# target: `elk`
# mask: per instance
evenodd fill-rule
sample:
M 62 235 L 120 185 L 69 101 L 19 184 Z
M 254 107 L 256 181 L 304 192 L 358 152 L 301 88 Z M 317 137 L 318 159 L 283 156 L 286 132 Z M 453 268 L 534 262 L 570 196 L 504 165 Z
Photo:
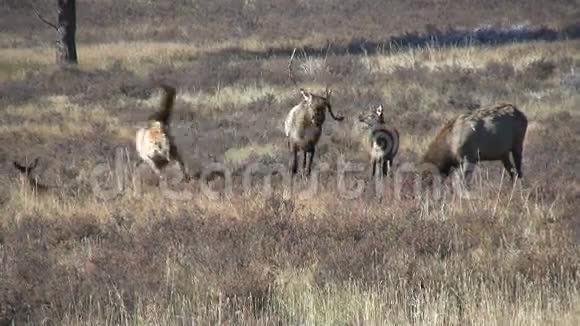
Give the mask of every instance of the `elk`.
M 42 184 L 38 182 L 38 178 L 33 174 L 33 170 L 37 167 L 39 159 L 40 158 L 36 158 L 30 165 L 26 166 L 19 163 L 15 161 L 12 162 L 14 166 L 20 173 L 22 180 L 26 183 L 31 187 L 33 191 L 38 192 L 44 192 L 48 191 L 50 187 L 47 185 Z
M 136 134 L 136 150 L 143 161 L 147 163 L 160 178 L 162 178 L 161 169 L 165 168 L 172 160 L 177 162 L 187 182 L 190 178 L 170 131 L 169 119 L 170 120 L 176 94 L 176 88 L 162 84 L 161 86 L 163 93 L 161 110 L 153 114 L 149 117 L 147 126 L 138 130 Z
M 322 126 L 325 120 L 325 113 L 327 110 L 333 119 L 337 121 L 342 121 L 344 117 L 334 115 L 330 102 L 331 92 L 326 88 L 325 96 L 316 95 L 301 88 L 299 91 L 302 97 L 302 101 L 291 109 L 286 118 L 284 124 L 285 135 L 288 139 L 288 146 L 291 156 L 290 168 L 292 175 L 296 175 L 298 168 L 298 151 L 303 151 L 303 164 L 302 171 L 306 170 L 306 176 L 309 176 L 311 172 L 313 159 L 315 154 L 315 148 L 320 138 L 322 131 Z M 290 80 L 297 86 L 297 84 L 292 73 L 292 62 L 296 49 L 294 49 L 288 65 L 289 75 Z
M 470 113 L 463 114 L 447 122 L 440 130 L 423 157 L 423 162 L 434 165 L 444 177 L 448 176 L 452 168 L 462 167 L 465 179 L 469 178 L 473 166 L 480 161 L 494 161 L 501 160 L 513 182 L 515 176 L 522 178 L 523 174 L 521 169 L 523 145 L 528 123 L 526 116 L 512 104 L 501 104 L 491 107 L 478 109 Z M 512 153 L 515 169 L 510 160 L 510 153 Z
M 371 117 L 372 120 L 369 122 L 367 117 L 359 116 L 359 121 L 367 124 L 368 128 L 363 134 L 362 141 L 363 148 L 370 154 L 370 161 L 372 168 L 372 172 L 371 176 L 380 175 L 384 176 L 387 175 L 392 166 L 394 158 L 397 154 L 399 146 L 399 131 L 395 128 L 389 128 L 385 125 L 384 116 L 384 109 L 383 105 L 379 105 L 375 110 Z

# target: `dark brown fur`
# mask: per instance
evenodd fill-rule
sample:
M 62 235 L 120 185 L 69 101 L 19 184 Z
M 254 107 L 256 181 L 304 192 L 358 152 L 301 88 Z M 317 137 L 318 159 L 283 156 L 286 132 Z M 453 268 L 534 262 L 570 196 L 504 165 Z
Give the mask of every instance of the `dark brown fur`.
M 14 167 L 19 171 L 26 184 L 30 186 L 34 191 L 40 192 L 44 192 L 48 191 L 51 187 L 50 186 L 39 183 L 37 178 L 32 173 L 36 167 L 38 163 L 38 157 L 33 162 L 33 163 L 27 166 L 22 165 L 15 161 L 13 163 Z
M 456 119 L 455 118 L 448 121 L 438 132 L 435 138 L 431 143 L 427 151 L 422 160 L 424 162 L 437 162 L 436 165 L 439 170 L 444 176 L 448 176 L 451 168 L 458 166 L 459 162 L 452 159 L 452 154 L 446 141 L 451 132 Z
M 176 95 L 176 89 L 170 85 L 161 84 L 160 87 L 164 90 L 161 105 L 161 110 L 152 114 L 148 120 L 151 121 L 158 121 L 162 123 L 162 125 L 167 126 L 171 118 L 173 108 Z

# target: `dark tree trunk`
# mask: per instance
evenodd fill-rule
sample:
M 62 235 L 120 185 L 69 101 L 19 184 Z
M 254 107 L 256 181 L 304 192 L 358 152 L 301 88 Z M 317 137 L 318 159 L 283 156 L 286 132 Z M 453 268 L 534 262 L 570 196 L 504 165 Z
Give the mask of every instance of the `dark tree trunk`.
M 58 13 L 57 36 L 56 44 L 57 48 L 56 57 L 56 63 L 59 65 L 64 66 L 78 63 L 77 57 L 75 37 L 76 29 L 76 7 L 75 0 L 58 0 Z

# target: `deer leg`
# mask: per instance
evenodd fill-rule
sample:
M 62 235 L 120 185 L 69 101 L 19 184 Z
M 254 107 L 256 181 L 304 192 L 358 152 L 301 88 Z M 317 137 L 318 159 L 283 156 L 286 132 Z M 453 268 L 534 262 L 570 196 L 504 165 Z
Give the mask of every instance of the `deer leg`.
M 392 164 L 392 160 L 386 159 L 383 162 L 383 175 L 386 176 L 389 174 Z
M 377 176 L 377 177 L 382 178 L 384 174 L 384 158 L 379 158 L 376 163 L 378 167 Z
M 371 177 L 374 177 L 376 172 L 376 167 L 377 163 L 375 159 L 373 159 L 375 158 L 371 159 L 371 167 L 372 165 Z
M 501 158 L 504 168 L 505 168 L 509 175 L 511 180 L 513 180 L 514 179 L 513 166 L 510 160 L 509 153 L 508 154 Z

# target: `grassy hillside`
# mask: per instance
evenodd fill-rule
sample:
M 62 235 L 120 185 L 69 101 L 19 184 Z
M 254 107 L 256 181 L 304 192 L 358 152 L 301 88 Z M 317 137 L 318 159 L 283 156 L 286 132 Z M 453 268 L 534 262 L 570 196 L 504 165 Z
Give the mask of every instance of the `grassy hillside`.
M 0 285 L 0 324 L 116 325 L 121 324 L 332 324 L 359 325 L 444 324 L 577 325 L 580 321 L 580 130 L 580 75 L 580 40 L 526 42 L 517 44 L 408 48 L 377 47 L 377 51 L 349 53 L 333 48 L 328 51 L 299 51 L 294 66 L 299 85 L 318 93 L 330 86 L 334 111 L 347 117 L 341 124 L 327 119 L 315 162 L 319 183 L 317 192 L 308 192 L 306 183 L 299 179 L 291 197 L 279 178 L 273 178 L 274 192 L 266 192 L 257 179 L 249 189 L 243 187 L 241 173 L 255 162 L 274 168 L 289 161 L 281 123 L 288 111 L 301 97 L 287 75 L 288 49 L 331 40 L 395 36 L 436 19 L 435 26 L 478 26 L 501 13 L 502 18 L 492 22 L 511 24 L 523 19 L 561 29 L 577 16 L 570 2 L 502 1 L 486 10 L 475 1 L 389 1 L 390 10 L 374 9 L 368 0 L 355 7 L 368 14 L 369 25 L 353 28 L 364 15 L 344 23 L 343 29 L 324 29 L 311 39 L 289 29 L 290 21 L 314 21 L 309 14 L 324 13 L 317 24 L 332 26 L 355 2 L 300 2 L 276 30 L 266 24 L 292 2 L 276 2 L 260 25 L 236 40 L 229 24 L 210 42 L 190 31 L 208 28 L 235 13 L 196 16 L 186 25 L 188 2 L 183 2 L 180 12 L 166 2 L 130 1 L 104 21 L 86 18 L 87 29 L 79 32 L 79 68 L 62 71 L 53 68 L 53 51 L 42 33 L 29 40 L 22 36 L 38 27 L 17 25 L 0 33 L 15 40 L 0 49 L 0 183 Z M 441 125 L 456 114 L 501 102 L 514 103 L 528 116 L 529 124 L 524 153 L 524 181 L 511 186 L 499 162 L 480 164 L 470 191 L 452 191 L 450 182 L 445 184 L 442 199 L 412 192 L 412 174 L 399 173 L 403 180 L 400 192 L 389 178 L 380 198 L 370 180 L 366 156 L 354 135 L 358 115 L 383 102 L 387 122 L 401 131 L 401 148 L 394 167 L 400 171 L 418 160 Z M 148 179 L 142 185 L 135 180 L 138 161 L 133 144 L 135 131 L 159 105 L 160 96 L 154 84 L 162 80 L 178 86 L 173 128 L 188 167 L 196 173 L 218 162 L 234 172 L 231 188 L 219 177 L 209 183 L 215 197 L 198 181 L 179 186 L 184 198 L 169 197 Z M 52 187 L 48 193 L 33 193 L 19 177 L 11 161 L 29 162 L 39 156 L 38 180 Z M 356 197 L 341 188 L 337 162 L 345 161 L 365 169 L 347 174 L 344 181 L 348 191 L 364 180 L 365 188 Z M 0 18 L 24 17 L 26 2 L 9 1 Z M 113 1 L 78 1 L 98 17 Z M 109 39 L 114 19 L 127 19 L 118 39 Z M 183 34 L 157 34 L 149 28 L 183 26 Z M 296 33 L 294 41 L 266 33 L 270 31 Z M 226 3 L 218 1 L 204 10 L 221 13 Z M 149 22 L 174 17 L 174 26 Z M 434 7 L 446 14 L 430 18 Z M 385 21 L 385 33 L 378 28 Z
M 112 0 L 77 0 L 78 38 L 81 43 L 95 43 L 125 41 L 156 41 L 175 40 L 189 43 L 214 44 L 237 39 L 272 42 L 291 42 L 295 44 L 323 44 L 328 40 L 338 43 L 362 38 L 377 41 L 393 35 L 397 36 L 410 32 L 430 32 L 461 28 L 470 29 L 484 25 L 502 26 L 520 24 L 542 25 L 553 28 L 562 29 L 579 22 L 580 8 L 575 0 L 554 0 L 549 2 L 538 0 L 415 0 L 411 1 L 401 0 L 378 1 L 368 0 L 312 0 L 308 1 L 288 0 L 271 1 L 267 0 L 240 1 L 234 0 L 161 0 L 157 1 L 139 0 L 116 1 Z M 26 46 L 52 43 L 52 30 L 37 19 L 32 8 L 33 4 L 46 18 L 56 19 L 55 3 L 48 1 L 18 0 L 5 0 L 5 4 L 0 9 L 0 28 L 6 36 L 0 42 L 14 46 Z

